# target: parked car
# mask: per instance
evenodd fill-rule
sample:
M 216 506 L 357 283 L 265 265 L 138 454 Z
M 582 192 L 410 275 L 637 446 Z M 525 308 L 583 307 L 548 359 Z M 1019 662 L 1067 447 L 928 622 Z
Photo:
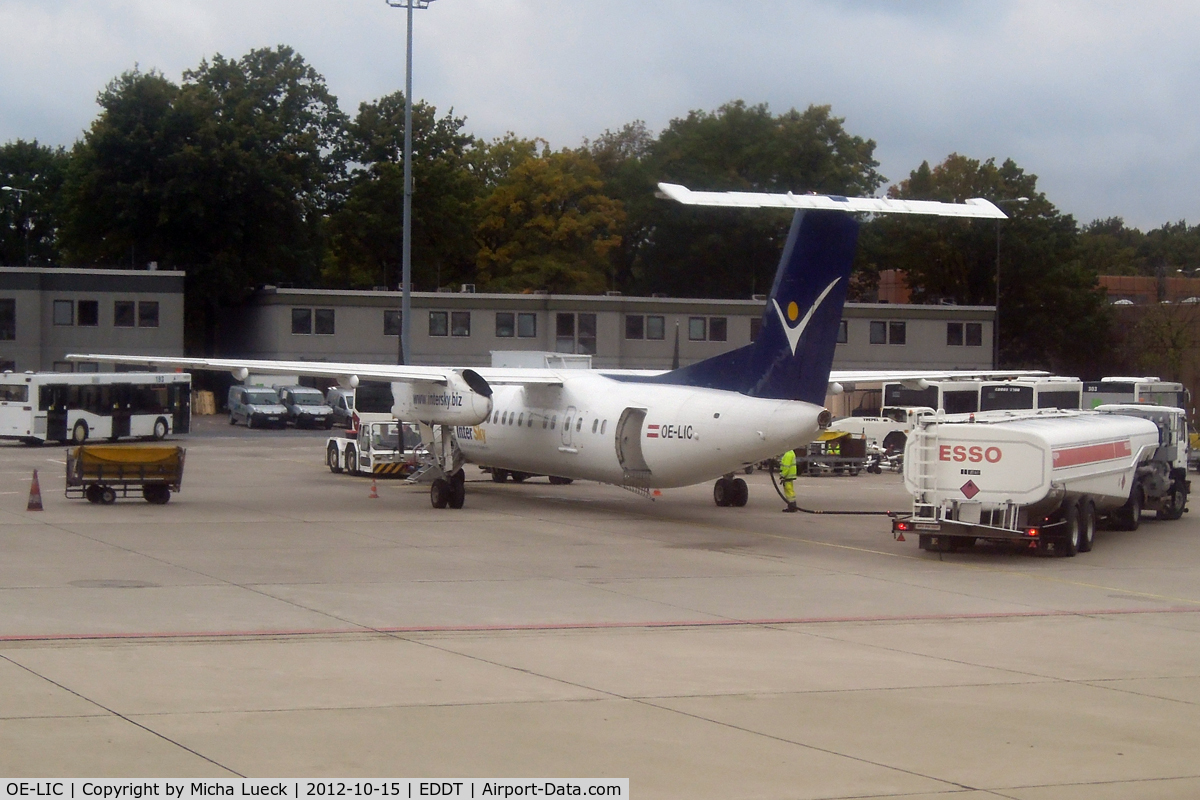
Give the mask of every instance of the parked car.
M 355 408 L 355 390 L 335 386 L 329 389 L 325 398 L 326 404 L 332 408 L 333 424 L 339 427 L 349 429 L 353 427 L 353 419 Z
M 327 403 L 319 390 L 303 386 L 286 386 L 278 388 L 278 396 L 286 412 L 287 421 L 298 427 L 323 427 L 330 430 L 333 424 L 333 409 Z
M 287 412 L 275 390 L 264 386 L 254 386 L 236 385 L 229 388 L 227 399 L 231 425 L 240 422 L 250 427 L 286 427 Z

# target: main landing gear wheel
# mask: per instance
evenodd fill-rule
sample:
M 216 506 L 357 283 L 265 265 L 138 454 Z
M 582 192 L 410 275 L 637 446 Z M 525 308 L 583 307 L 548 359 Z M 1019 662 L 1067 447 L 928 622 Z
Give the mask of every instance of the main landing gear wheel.
M 450 496 L 448 499 L 448 504 L 451 509 L 462 509 L 465 501 L 465 474 L 460 470 L 449 480 L 450 488 Z
M 493 482 L 502 483 L 506 481 L 508 477 L 508 473 L 507 470 L 493 468 L 491 472 L 491 478 Z
M 744 507 L 748 500 L 748 486 L 742 478 L 732 478 L 725 476 L 715 482 L 713 492 L 714 502 L 721 507 Z
M 449 482 L 442 478 L 437 478 L 432 483 L 430 489 L 430 497 L 432 506 L 436 509 L 443 509 L 447 507 L 449 499 L 450 489 Z

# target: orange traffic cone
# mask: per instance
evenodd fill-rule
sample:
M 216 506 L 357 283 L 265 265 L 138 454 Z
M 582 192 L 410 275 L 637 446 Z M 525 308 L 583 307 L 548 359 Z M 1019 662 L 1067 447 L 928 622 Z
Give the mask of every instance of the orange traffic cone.
M 379 497 L 377 490 L 376 480 L 373 476 L 370 492 L 367 499 L 378 499 Z
M 27 511 L 43 511 L 43 507 L 37 470 L 35 469 L 33 473 L 31 488 L 27 507 Z

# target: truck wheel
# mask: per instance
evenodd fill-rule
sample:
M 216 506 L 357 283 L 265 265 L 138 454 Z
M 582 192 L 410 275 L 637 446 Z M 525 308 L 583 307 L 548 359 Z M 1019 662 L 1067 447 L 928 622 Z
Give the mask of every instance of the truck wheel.
M 1158 513 L 1159 518 L 1166 520 L 1178 520 L 1182 515 L 1187 502 L 1187 494 L 1180 483 L 1176 482 L 1172 487 L 1167 499 Z
M 340 455 L 336 444 L 330 443 L 327 449 L 327 465 L 332 473 L 341 473 L 342 469 Z
M 1065 507 L 1063 515 L 1065 524 L 1060 545 L 1057 551 L 1061 557 L 1073 557 L 1078 553 L 1081 536 L 1080 513 L 1079 508 L 1076 504 L 1072 503 Z
M 89 503 L 98 504 L 101 500 L 101 487 L 93 484 L 87 486 L 85 489 L 85 496 Z
M 1096 529 L 1096 516 L 1095 505 L 1090 499 L 1084 498 L 1080 503 L 1079 519 L 1080 527 L 1079 552 L 1090 552 L 1093 548 Z
M 87 440 L 89 433 L 88 425 L 85 421 L 81 420 L 77 421 L 72 431 L 72 440 L 77 444 L 83 444 Z
M 1116 512 L 1117 521 L 1121 529 L 1129 531 L 1136 531 L 1140 525 L 1142 509 L 1142 487 L 1136 483 L 1126 504 Z
M 99 502 L 102 504 L 109 505 L 114 503 L 116 498 L 115 490 L 110 487 L 105 486 L 100 488 L 99 495 Z
M 357 460 L 357 454 L 356 450 L 353 446 L 349 446 L 346 450 L 344 458 L 345 467 L 345 471 L 352 475 L 359 475 Z
M 159 483 L 146 484 L 143 488 L 143 496 L 146 501 L 152 504 L 165 504 L 169 502 L 170 498 L 170 490 L 167 485 Z

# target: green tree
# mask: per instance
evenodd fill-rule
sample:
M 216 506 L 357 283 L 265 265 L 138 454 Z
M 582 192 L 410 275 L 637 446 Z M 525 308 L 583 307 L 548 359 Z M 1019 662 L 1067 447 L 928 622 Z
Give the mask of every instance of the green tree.
M 492 291 L 516 291 L 546 289 L 555 292 L 589 293 L 602 291 L 611 283 L 609 252 L 620 244 L 620 231 L 625 215 L 620 202 L 606 196 L 598 167 L 585 150 L 550 152 L 547 147 L 539 157 L 520 159 L 480 202 L 476 235 L 478 246 L 476 282 Z
M 329 218 L 330 257 L 323 272 L 325 282 L 343 286 L 399 285 L 403 221 L 403 142 L 404 99 L 402 93 L 395 93 L 375 102 L 361 104 L 355 121 L 349 126 L 348 154 L 358 166 L 352 174 L 346 203 Z M 475 251 L 473 206 L 484 182 L 472 169 L 473 136 L 462 132 L 466 121 L 451 114 L 438 118 L 434 107 L 419 101 L 413 106 L 413 158 L 412 257 L 414 286 L 433 289 L 443 282 L 467 278 L 473 268 Z
M 19 139 L 0 146 L 0 186 L 12 187 L 7 191 L 0 191 L 0 265 L 43 265 L 60 263 L 58 240 L 62 204 L 61 191 L 69 158 L 64 149 L 39 145 L 37 141 L 28 142 Z
M 998 202 L 1011 218 L 1001 222 L 939 218 L 928 219 L 899 216 L 882 217 L 869 223 L 871 235 L 865 238 L 861 262 L 866 270 L 893 268 L 905 271 L 916 302 L 950 301 L 972 305 L 995 303 L 998 246 L 1001 272 L 1000 315 L 1001 366 L 1041 367 L 1064 373 L 1093 374 L 1101 369 L 1108 336 L 1109 316 L 1095 276 L 1079 259 L 1077 226 L 1071 216 L 1062 214 L 1036 187 L 1036 176 L 1025 172 L 1010 159 L 997 166 L 994 160 L 980 161 L 953 154 L 933 169 L 925 162 L 888 193 L 899 198 L 960 202 L 975 196 Z
M 693 111 L 685 118 L 673 120 L 645 154 L 640 188 L 631 181 L 626 191 L 635 191 L 641 199 L 650 196 L 654 181 L 667 181 L 707 190 L 785 191 L 870 195 L 884 182 L 873 156 L 875 142 L 846 132 L 843 119 L 833 116 L 829 106 L 815 106 L 774 115 L 765 104 L 750 106 L 739 100 L 725 105 L 713 112 Z M 679 296 L 741 297 L 768 290 L 792 215 L 787 212 L 738 211 L 684 207 L 669 202 L 644 202 L 631 206 L 639 212 L 628 227 L 643 239 L 625 246 L 634 253 L 632 288 L 638 291 L 660 291 Z
M 189 347 L 211 349 L 218 304 L 240 301 L 247 286 L 282 281 L 310 284 L 317 279 L 323 255 L 322 217 L 337 198 L 344 171 L 344 118 L 319 74 L 288 46 L 252 51 L 237 61 L 218 55 L 185 74 L 182 87 L 155 73 L 127 72 L 109 84 L 98 99 L 103 111 L 75 148 L 64 194 L 70 209 L 64 227 L 64 241 L 72 260 L 93 263 L 140 266 L 149 261 L 187 270 Z

